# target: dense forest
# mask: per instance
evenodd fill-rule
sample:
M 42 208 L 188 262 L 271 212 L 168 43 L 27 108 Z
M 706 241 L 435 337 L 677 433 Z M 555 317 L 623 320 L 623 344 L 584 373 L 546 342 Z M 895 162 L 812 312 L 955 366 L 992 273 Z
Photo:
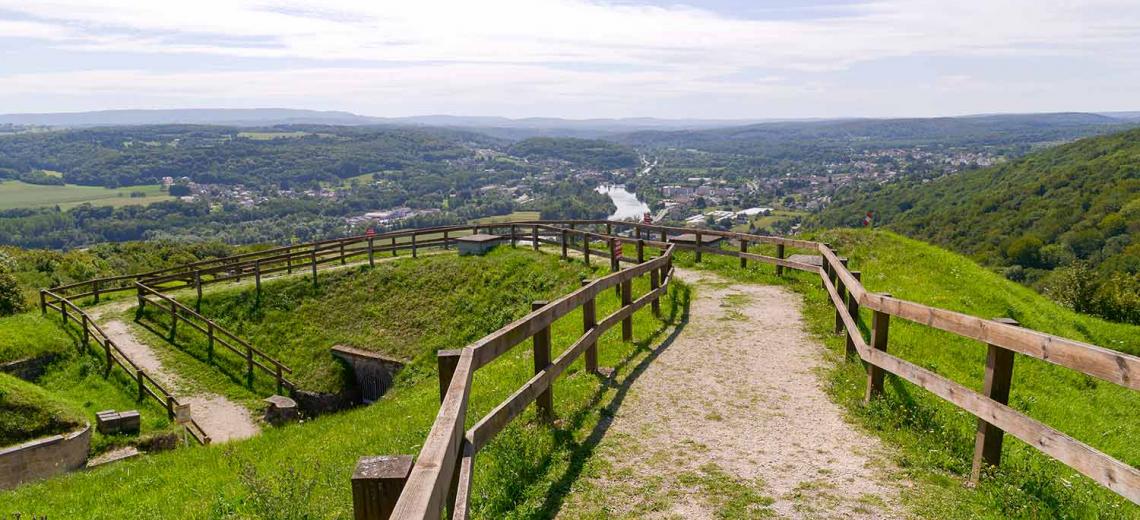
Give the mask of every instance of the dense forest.
M 1140 129 L 1087 139 L 1035 153 L 1008 164 L 946 176 L 926 182 L 905 181 L 850 191 L 840 196 L 818 217 L 823 226 L 857 226 L 867 211 L 875 211 L 877 222 L 897 231 L 961 251 L 986 264 L 1002 268 L 1008 278 L 1028 284 L 1077 310 L 1119 321 L 1140 323 Z
M 600 140 L 569 138 L 537 137 L 524 140 L 514 144 L 508 149 L 511 154 L 530 159 L 552 159 L 564 161 L 584 167 L 599 170 L 636 167 L 639 163 L 638 154 L 632 149 L 623 145 Z

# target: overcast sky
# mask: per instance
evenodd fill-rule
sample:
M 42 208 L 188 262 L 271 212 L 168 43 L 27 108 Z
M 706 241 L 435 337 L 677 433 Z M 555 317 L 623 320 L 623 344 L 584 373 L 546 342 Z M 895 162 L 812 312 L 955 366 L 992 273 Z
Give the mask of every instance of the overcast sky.
M 341 110 L 376 116 L 434 114 L 567 117 L 766 118 L 857 116 L 922 116 L 1001 112 L 1140 110 L 1140 0 L 988 0 L 768 1 L 404 0 L 0 0 L 0 112 L 49 112 L 128 108 L 283 107 Z

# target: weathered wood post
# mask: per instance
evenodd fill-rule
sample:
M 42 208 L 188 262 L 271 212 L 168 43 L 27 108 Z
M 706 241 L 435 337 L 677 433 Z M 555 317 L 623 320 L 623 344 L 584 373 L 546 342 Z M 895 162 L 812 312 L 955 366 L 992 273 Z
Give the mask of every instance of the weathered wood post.
M 561 255 L 563 259 L 568 259 L 568 231 L 565 229 L 561 229 Z
M 101 282 L 97 280 L 92 282 L 93 287 L 93 291 L 94 303 L 99 303 L 100 299 Z
M 449 237 L 449 231 L 444 229 L 443 234 L 443 240 L 444 250 L 449 250 L 450 248 Z
M 1015 352 L 989 343 L 987 355 L 983 389 L 983 393 L 991 399 L 1002 404 L 1008 404 L 1015 358 Z M 976 483 L 980 480 L 983 464 L 996 467 L 1000 465 L 1002 447 L 1004 434 L 1003 430 L 978 417 L 975 446 L 970 482 Z M 1019 326 L 1018 321 L 1008 318 L 997 318 L 993 321 L 1006 325 Z
M 64 299 L 60 298 L 57 302 L 59 304 L 61 312 L 61 318 L 63 325 L 67 326 L 67 321 L 69 316 L 66 303 Z
M 593 295 L 583 303 L 583 333 L 585 334 L 596 328 L 597 324 L 595 297 Z M 585 354 L 585 363 L 586 371 L 590 373 L 598 373 L 597 343 L 593 342 L 586 347 Z M 590 280 L 581 280 L 583 288 L 593 282 Z
M 640 225 L 635 225 L 634 229 L 635 237 L 636 239 L 640 239 L 642 238 L 642 234 L 641 227 Z
M 143 373 L 141 369 L 136 371 L 136 378 L 138 394 L 137 400 L 141 402 L 145 397 L 145 390 L 144 377 Z
M 702 240 L 702 234 L 699 232 L 695 232 L 695 262 L 700 263 L 702 258 L 702 254 L 701 250 L 703 241 Z
M 109 377 L 111 370 L 113 366 L 112 347 L 111 341 L 109 339 L 104 342 L 106 366 L 104 373 L 104 378 Z
M 374 267 L 375 263 L 374 262 L 374 238 L 369 236 L 368 241 L 368 261 L 370 267 Z
M 871 348 L 885 352 L 887 351 L 889 324 L 890 315 L 876 310 L 873 315 L 872 323 Z M 866 404 L 882 393 L 885 371 L 877 366 L 867 363 L 867 384 L 864 402 Z M 890 297 L 890 294 L 883 294 L 884 297 Z
M 612 225 L 608 220 L 605 225 L 606 233 L 606 235 L 611 236 L 613 235 L 612 226 Z
M 645 262 L 644 248 L 645 244 L 643 239 L 638 238 L 636 244 L 637 263 L 640 264 Z
M 342 266 L 346 265 L 347 259 L 345 255 L 345 243 L 342 239 L 339 243 L 339 250 L 340 262 Z
M 459 361 L 463 349 L 452 349 L 450 350 L 439 350 L 437 353 L 437 360 L 440 398 L 441 404 L 446 396 L 446 395 Z
M 610 262 L 611 272 L 616 272 L 620 271 L 620 255 L 619 251 L 620 245 L 616 238 L 609 238 Z M 619 298 L 621 295 L 621 288 L 620 285 L 615 287 L 615 293 Z
M 533 354 L 535 375 L 551 366 L 551 338 L 550 325 L 548 324 L 533 335 Z M 538 409 L 540 418 L 545 422 L 551 422 L 554 416 L 553 403 L 553 380 L 550 384 L 535 400 Z M 546 306 L 549 302 L 543 300 L 532 302 L 532 311 L 538 310 Z
M 414 231 L 411 237 L 411 250 L 413 259 L 418 257 L 417 242 L 417 235 Z
M 834 271 L 833 282 L 840 301 L 845 301 L 847 294 L 845 284 L 838 270 Z M 845 306 L 837 305 L 835 310 L 834 333 L 840 333 L 845 330 L 845 326 L 843 318 L 843 313 L 847 311 Z M 840 258 L 840 262 L 846 267 L 847 258 Z
M 291 275 L 293 271 L 293 247 L 289 246 L 286 251 L 287 261 L 287 274 Z
M 859 318 L 859 303 L 854 294 L 848 288 L 847 307 L 847 311 L 858 328 Z M 858 353 L 853 338 L 853 334 L 862 334 L 858 329 L 853 331 L 848 331 L 846 338 L 846 343 L 845 354 L 846 358 L 850 360 L 858 358 Z M 852 271 L 851 273 L 857 282 L 861 280 L 861 271 Z
M 42 289 L 39 292 L 41 312 L 41 316 L 46 316 L 47 310 L 46 291 Z
M 660 271 L 656 268 L 650 270 L 649 274 L 650 278 L 650 290 L 655 291 L 660 287 Z M 652 312 L 655 317 L 660 317 L 660 297 L 656 296 L 651 301 L 651 306 Z
M 207 351 L 208 361 L 212 362 L 214 351 L 215 337 L 214 326 L 212 321 L 207 320 L 207 334 L 208 340 Z
M 86 313 L 81 313 L 82 321 L 82 331 L 83 335 L 81 344 L 85 353 L 89 347 L 90 337 L 90 332 L 88 320 L 88 317 Z
M 740 240 L 740 252 L 745 255 L 748 251 L 748 241 L 742 237 Z M 742 255 L 740 258 L 740 268 L 743 269 L 747 268 L 747 259 Z
M 253 351 L 251 346 L 247 345 L 246 346 L 247 373 L 247 378 L 250 383 L 252 383 L 254 376 L 254 364 Z
M 254 268 L 255 270 L 255 286 L 256 298 L 258 302 L 260 302 L 261 296 L 261 261 L 256 259 Z
M 173 420 L 175 416 L 174 411 L 174 398 L 168 394 L 166 397 L 166 407 L 168 415 L 168 420 Z
M 620 284 L 621 294 L 621 302 L 623 309 L 628 308 L 632 302 L 632 279 L 628 279 Z M 630 342 L 633 340 L 633 318 L 632 313 L 622 320 L 622 333 L 623 341 Z
M 590 265 L 590 244 L 589 246 L 590 239 L 589 235 L 583 233 L 582 238 L 582 246 L 585 264 L 588 266 Z
M 776 257 L 783 260 L 785 252 L 785 246 L 782 242 L 776 245 Z M 784 266 L 777 264 L 776 268 L 776 272 L 777 276 L 783 276 Z
M 359 459 L 351 478 L 354 515 L 354 520 L 385 520 L 389 519 L 410 475 L 413 465 L 413 457 L 409 455 L 365 457 Z
M 177 308 L 175 301 L 171 298 L 170 303 L 171 324 L 170 331 L 170 339 L 173 343 L 176 337 L 177 323 L 178 319 Z
M 511 235 L 510 242 L 512 248 L 517 247 L 517 226 L 514 224 L 510 224 L 510 237 Z
M 532 247 L 534 251 L 539 251 L 539 247 L 538 226 L 536 225 L 532 225 Z
M 397 247 L 397 239 L 394 235 L 391 239 L 391 252 L 393 257 L 398 256 Z
M 317 244 L 312 244 L 312 286 L 317 287 Z
M 194 277 L 194 281 L 196 290 L 196 311 L 201 312 L 202 288 L 201 271 L 196 269 Z

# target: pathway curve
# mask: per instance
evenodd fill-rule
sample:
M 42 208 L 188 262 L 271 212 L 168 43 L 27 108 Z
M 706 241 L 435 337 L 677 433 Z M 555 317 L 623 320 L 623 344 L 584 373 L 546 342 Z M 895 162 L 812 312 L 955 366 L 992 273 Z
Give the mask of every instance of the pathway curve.
M 562 507 L 562 516 L 725 518 L 749 518 L 772 515 L 795 518 L 901 518 L 896 482 L 887 482 L 895 472 L 878 440 L 845 422 L 841 408 L 827 398 L 820 376 L 826 350 L 805 331 L 799 296 L 779 286 L 736 285 L 709 273 L 678 269 L 678 277 L 695 287 L 688 324 L 631 385 L 626 399 L 616 411 L 596 454 L 600 459 Z
M 260 429 L 248 409 L 220 395 L 209 393 L 183 394 L 182 389 L 186 386 L 177 374 L 166 368 L 151 347 L 138 339 L 127 324 L 116 317 L 134 304 L 132 300 L 125 300 L 96 307 L 88 310 L 89 316 L 98 323 L 106 335 L 116 344 L 126 357 L 175 396 L 182 404 L 189 404 L 192 416 L 214 443 L 251 437 L 259 433 Z

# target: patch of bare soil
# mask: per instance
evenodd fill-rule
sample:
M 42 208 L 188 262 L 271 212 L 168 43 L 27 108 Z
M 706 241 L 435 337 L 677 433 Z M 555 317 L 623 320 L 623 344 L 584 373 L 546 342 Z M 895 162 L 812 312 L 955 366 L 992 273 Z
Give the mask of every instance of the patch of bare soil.
M 568 500 L 562 512 L 571 518 L 586 510 L 614 517 L 750 518 L 773 515 L 796 518 L 901 518 L 896 482 L 887 481 L 897 472 L 887 461 L 880 441 L 845 422 L 842 410 L 826 396 L 819 376 L 826 350 L 806 333 L 798 295 L 776 286 L 736 285 L 709 273 L 677 270 L 680 278 L 696 287 L 688 324 L 634 382 L 598 449 L 603 468 L 583 487 L 595 490 Z M 588 502 L 605 501 L 603 508 Z

